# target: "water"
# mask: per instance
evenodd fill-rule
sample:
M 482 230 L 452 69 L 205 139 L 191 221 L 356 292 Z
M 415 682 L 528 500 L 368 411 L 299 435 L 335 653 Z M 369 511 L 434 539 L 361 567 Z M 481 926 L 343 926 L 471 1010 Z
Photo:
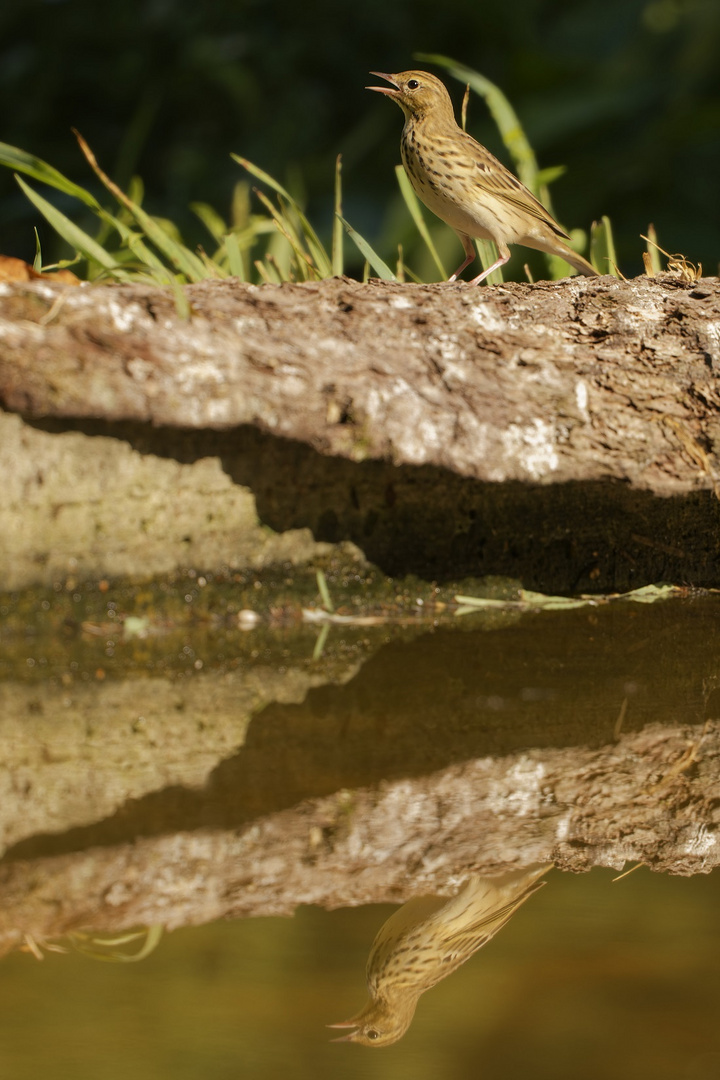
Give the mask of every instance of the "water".
M 600 860 L 622 866 L 628 844 L 654 864 L 686 874 L 714 866 L 717 792 L 717 602 L 707 599 L 647 606 L 623 605 L 438 627 L 332 630 L 320 655 L 312 659 L 317 633 L 298 626 L 256 634 L 191 628 L 148 640 L 86 634 L 45 640 L 35 627 L 5 666 L 0 740 L 5 767 L 0 818 L 6 856 L 0 864 L 0 933 L 8 951 L 0 962 L 0 1075 L 19 1080 L 45 1074 L 65 1080 L 254 1076 L 501 1077 L 709 1080 L 720 1075 L 719 872 L 674 876 L 640 868 L 617 882 L 618 869 L 570 873 Z M 373 901 L 404 898 L 432 883 L 450 893 L 469 864 L 495 869 L 551 844 L 561 867 L 482 951 L 421 998 L 414 1022 L 401 1042 L 381 1050 L 333 1043 L 325 1025 L 356 1013 L 365 1000 L 365 964 L 372 940 L 394 907 Z M 153 952 L 138 963 L 104 963 L 75 952 L 68 932 L 129 924 L 171 924 Z M 563 808 L 525 785 L 539 770 L 556 793 L 575 776 L 576 802 Z M 517 787 L 492 802 L 492 791 L 510 775 Z M 68 952 L 46 951 L 56 941 Z
M 22 1080 L 40 1075 L 111 1080 L 237 1076 L 380 1077 L 495 1077 L 679 1078 L 715 1080 L 719 1067 L 720 947 L 720 875 L 673 880 L 641 870 L 614 885 L 606 870 L 580 876 L 551 874 L 548 885 L 484 951 L 421 1000 L 414 1024 L 400 1044 L 380 1050 L 329 1043 L 325 1025 L 357 1010 L 364 1000 L 363 968 L 371 939 L 390 908 L 382 906 L 328 912 L 304 907 L 294 919 L 255 919 L 182 930 L 166 935 L 153 955 L 138 965 L 109 965 L 73 955 L 49 955 L 41 964 L 28 954 L 5 957 L 0 985 L 2 1074 Z

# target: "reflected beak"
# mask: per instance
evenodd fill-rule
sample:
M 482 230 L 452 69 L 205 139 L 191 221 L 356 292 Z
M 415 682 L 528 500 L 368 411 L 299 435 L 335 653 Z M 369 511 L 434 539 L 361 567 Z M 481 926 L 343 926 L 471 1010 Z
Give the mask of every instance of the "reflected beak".
M 352 1028 L 353 1029 L 349 1034 L 330 1040 L 332 1043 L 337 1043 L 353 1041 L 354 1036 L 358 1025 L 356 1020 L 349 1020 L 347 1021 L 325 1025 L 329 1028 L 340 1029 Z
M 371 71 L 370 74 L 371 74 L 384 79 L 392 84 L 392 88 L 373 86 L 372 85 L 365 88 L 382 93 L 388 96 L 397 97 L 401 92 L 400 88 L 394 75 L 380 72 Z

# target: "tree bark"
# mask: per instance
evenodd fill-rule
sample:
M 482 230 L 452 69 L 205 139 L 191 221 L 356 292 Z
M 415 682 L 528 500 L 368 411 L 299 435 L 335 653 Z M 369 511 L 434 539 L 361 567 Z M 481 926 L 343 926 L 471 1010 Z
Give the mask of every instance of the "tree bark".
M 0 286 L 0 403 L 29 417 L 98 418 L 189 428 L 226 429 L 246 425 L 307 444 L 322 453 L 358 461 L 371 458 L 409 465 L 432 465 L 481 481 L 543 484 L 614 479 L 662 496 L 716 487 L 720 449 L 720 283 L 714 278 L 687 284 L 666 275 L 659 279 L 573 278 L 560 283 L 510 284 L 489 288 L 437 285 L 360 284 L 343 278 L 308 284 L 254 287 L 234 281 L 213 281 L 186 288 L 190 318 L 179 317 L 172 292 L 143 285 L 70 287 L 43 282 Z

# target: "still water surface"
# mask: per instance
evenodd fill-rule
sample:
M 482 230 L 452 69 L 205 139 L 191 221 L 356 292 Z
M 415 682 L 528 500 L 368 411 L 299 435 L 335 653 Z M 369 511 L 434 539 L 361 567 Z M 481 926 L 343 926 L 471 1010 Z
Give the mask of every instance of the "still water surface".
M 248 635 L 223 643 L 221 661 L 208 641 L 191 638 L 176 652 L 184 666 L 179 676 L 143 643 L 145 670 L 99 663 L 57 647 L 43 681 L 37 667 L 5 670 L 4 757 L 22 750 L 5 789 L 2 824 L 8 853 L 0 864 L 0 929 L 6 930 L 19 867 L 30 866 L 40 882 L 52 860 L 83 858 L 82 868 L 144 840 L 160 847 L 175 834 L 240 833 L 256 820 L 346 788 L 372 790 L 390 780 L 430 777 L 455 764 L 542 748 L 619 746 L 620 732 L 654 723 L 692 727 L 719 717 L 715 600 L 700 604 L 545 615 L 474 630 L 405 636 L 373 647 L 334 630 L 323 659 L 313 659 L 312 639 L 304 644 L 250 651 Z M 231 1077 L 470 1078 L 557 1080 L 718 1080 L 720 1066 L 720 872 L 677 878 L 640 868 L 616 883 L 617 872 L 549 873 L 548 882 L 469 963 L 421 997 L 413 1025 L 400 1043 L 380 1049 L 332 1043 L 327 1024 L 347 1019 L 366 1001 L 364 968 L 371 942 L 393 908 L 376 904 L 330 910 L 300 905 L 294 918 L 256 917 L 183 928 L 163 935 L 156 950 L 138 964 L 107 964 L 76 954 L 10 952 L 0 960 L 0 1078 L 19 1080 L 48 1076 L 63 1080 L 224 1080 Z M 652 798 L 657 787 L 668 814 L 681 813 L 680 787 L 698 766 L 691 753 L 679 772 L 668 766 L 640 795 Z M 336 664 L 331 678 L 317 675 L 324 660 Z M 186 649 L 203 662 L 185 671 Z M 46 647 L 33 642 L 34 659 Z
M 108 965 L 77 955 L 49 955 L 42 961 L 17 953 L 4 959 L 0 987 L 2 1076 L 25 1080 L 45 1075 L 64 1080 L 155 1080 L 165 1078 L 224 1080 L 234 1076 L 332 1078 L 514 1077 L 658 1080 L 715 1080 L 720 1074 L 720 874 L 675 879 L 640 870 L 619 882 L 602 869 L 586 875 L 549 874 L 548 884 L 484 950 L 421 999 L 413 1026 L 400 1044 L 378 1050 L 329 1043 L 325 1024 L 350 1015 L 364 1003 L 364 963 L 374 934 L 391 909 L 381 905 L 329 912 L 303 907 L 292 920 L 261 918 L 167 933 L 152 956 L 135 965 Z

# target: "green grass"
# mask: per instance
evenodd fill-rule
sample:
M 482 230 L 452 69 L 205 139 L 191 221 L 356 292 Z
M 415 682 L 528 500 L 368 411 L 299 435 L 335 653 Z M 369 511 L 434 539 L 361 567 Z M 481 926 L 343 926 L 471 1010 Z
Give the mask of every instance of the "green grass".
M 336 161 L 334 203 L 330 216 L 331 247 L 328 252 L 298 201 L 278 181 L 246 158 L 233 154 L 233 159 L 259 186 L 243 178 L 236 183 L 227 220 L 205 202 L 190 206 L 207 231 L 208 243 L 192 251 L 172 222 L 147 213 L 142 206 L 143 184 L 136 178 L 126 193 L 105 174 L 84 139 L 76 132 L 79 148 L 110 199 L 109 207 L 101 204 L 91 192 L 61 174 L 53 166 L 20 149 L 0 142 L 0 164 L 13 170 L 24 194 L 74 254 L 53 267 L 70 267 L 88 280 L 145 281 L 175 287 L 201 280 L 233 276 L 249 282 L 268 283 L 314 281 L 345 273 L 344 233 L 352 241 L 364 260 L 363 281 L 372 273 L 384 280 L 422 280 L 408 264 L 399 248 L 395 272 L 342 215 L 342 177 L 340 156 Z M 419 56 L 443 68 L 484 99 L 520 177 L 551 211 L 548 184 L 563 172 L 561 166 L 541 171 L 516 113 L 500 90 L 477 72 L 440 55 Z M 396 171 L 402 197 L 441 281 L 449 276 L 434 244 L 426 215 L 400 166 Z M 605 217 L 593 229 L 590 258 L 602 273 L 617 273 L 610 223 Z M 77 216 L 86 219 L 88 210 L 97 220 L 94 235 L 82 228 L 35 188 L 37 182 L 79 203 Z M 478 253 L 485 268 L 496 259 L 494 244 L 477 241 Z M 566 262 L 548 255 L 548 274 L 554 279 L 568 274 Z M 585 247 L 586 239 L 582 230 L 570 230 L 573 248 Z M 42 266 L 42 253 L 38 245 L 34 266 Z M 501 270 L 492 275 L 491 284 L 503 280 Z

